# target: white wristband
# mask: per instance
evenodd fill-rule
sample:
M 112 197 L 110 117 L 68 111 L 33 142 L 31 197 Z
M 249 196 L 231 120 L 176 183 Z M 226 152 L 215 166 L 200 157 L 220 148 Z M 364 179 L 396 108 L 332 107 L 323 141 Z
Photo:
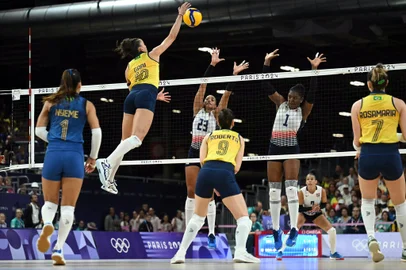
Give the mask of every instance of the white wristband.
M 405 143 L 406 142 L 405 138 L 404 138 L 402 133 L 397 133 L 398 140 L 401 142 Z
M 361 147 L 356 146 L 354 142 L 353 141 L 353 146 L 356 151 L 360 151 Z
M 96 129 L 92 129 L 92 134 L 91 147 L 91 151 L 89 157 L 93 159 L 97 159 L 101 143 L 102 137 L 102 133 L 101 128 L 94 128 Z
M 35 130 L 35 135 L 42 139 L 43 141 L 48 142 L 47 138 L 48 132 L 46 129 L 46 127 L 36 127 Z

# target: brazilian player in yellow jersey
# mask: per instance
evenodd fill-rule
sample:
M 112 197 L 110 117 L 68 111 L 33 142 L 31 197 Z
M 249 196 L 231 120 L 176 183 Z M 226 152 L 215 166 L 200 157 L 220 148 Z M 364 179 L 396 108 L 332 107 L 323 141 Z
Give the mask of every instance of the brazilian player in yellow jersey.
M 118 46 L 116 50 L 123 58 L 132 58 L 127 67 L 125 74 L 126 79 L 130 92 L 124 102 L 124 114 L 122 124 L 122 141 L 108 158 L 96 160 L 96 165 L 102 185 L 102 189 L 114 194 L 118 193 L 114 177 L 125 154 L 135 148 L 140 147 L 151 126 L 154 117 L 155 105 L 157 99 L 169 102 L 170 98 L 167 94 L 162 91 L 158 94 L 159 78 L 159 65 L 160 55 L 164 53 L 171 45 L 175 40 L 180 30 L 183 16 L 188 8 L 191 6 L 187 1 L 178 8 L 178 16 L 169 34 L 162 43 L 149 52 L 143 40 L 139 38 L 128 38 L 123 40 Z
M 404 248 L 401 257 L 402 261 L 406 261 L 406 213 L 405 190 L 405 180 L 401 158 L 398 148 L 399 141 L 405 142 L 406 134 L 406 106 L 404 102 L 399 99 L 386 94 L 385 90 L 389 82 L 387 73 L 382 64 L 379 64 L 368 73 L 368 87 L 371 92 L 370 95 L 354 103 L 351 111 L 352 123 L 354 137 L 353 146 L 357 150 L 359 181 L 362 198 L 361 210 L 364 223 L 368 237 L 368 246 L 374 262 L 382 261 L 384 257 L 380 250 L 379 243 L 376 241 L 374 233 L 375 229 L 375 199 L 377 195 L 377 189 L 380 178 L 383 177 L 386 185 L 389 191 L 392 202 L 395 206 L 396 212 L 396 220 L 399 226 Z M 403 133 L 397 134 L 397 129 L 399 125 Z
M 245 147 L 244 141 L 241 135 L 231 130 L 234 124 L 234 113 L 229 109 L 222 109 L 218 116 L 218 120 L 221 130 L 217 130 L 205 136 L 200 149 L 200 160 L 202 164 L 202 168 L 199 172 L 195 192 L 195 205 L 194 214 L 187 225 L 179 250 L 171 260 L 172 264 L 184 263 L 186 252 L 198 232 L 204 224 L 207 213 L 208 205 L 215 189 L 217 194 L 221 196 L 224 204 L 230 211 L 237 221 L 236 238 L 236 243 L 234 261 L 238 263 L 257 263 L 261 262 L 246 251 L 246 242 L 253 223 L 248 217 L 248 212 L 246 204 L 236 180 L 235 175 L 240 170 Z

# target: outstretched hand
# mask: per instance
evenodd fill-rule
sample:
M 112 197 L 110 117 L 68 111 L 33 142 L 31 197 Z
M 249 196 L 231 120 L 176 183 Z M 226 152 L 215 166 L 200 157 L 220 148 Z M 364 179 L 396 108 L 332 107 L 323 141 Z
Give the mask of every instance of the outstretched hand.
M 225 61 L 225 59 L 224 58 L 220 58 L 220 48 L 219 50 L 216 46 L 216 48 L 213 48 L 211 54 L 212 55 L 211 64 L 212 65 L 214 66 L 220 62 Z
M 187 2 L 183 3 L 178 9 L 178 11 L 179 15 L 183 16 L 185 14 L 186 10 L 190 8 L 191 6 L 191 4 Z
M 96 160 L 89 157 L 88 157 L 85 164 L 85 171 L 87 174 L 91 173 L 95 170 L 96 164 L 95 166 Z
M 270 61 L 275 58 L 279 56 L 278 51 L 280 50 L 278 49 L 274 50 L 274 51 L 270 53 L 266 53 L 265 60 L 266 61 Z
M 168 103 L 170 103 L 171 99 L 171 95 L 170 97 L 169 92 L 164 92 L 164 88 L 162 88 L 162 90 L 158 93 L 157 98 L 157 100 L 162 101 Z
M 323 57 L 323 54 L 318 55 L 318 53 L 317 53 L 315 58 L 313 60 L 308 57 L 307 58 L 308 60 L 311 64 L 312 65 L 312 69 L 317 69 L 319 65 L 323 62 L 327 62 L 326 57 Z
M 245 62 L 245 59 L 241 64 L 237 65 L 235 61 L 234 64 L 233 71 L 233 75 L 236 75 L 240 73 L 240 72 L 249 68 L 249 62 Z

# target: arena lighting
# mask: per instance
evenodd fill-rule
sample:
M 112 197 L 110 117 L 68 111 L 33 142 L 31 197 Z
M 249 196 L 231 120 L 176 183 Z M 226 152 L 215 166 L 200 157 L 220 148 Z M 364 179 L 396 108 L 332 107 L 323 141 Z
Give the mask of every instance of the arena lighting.
M 207 47 L 202 47 L 198 48 L 198 50 L 204 52 L 209 52 L 207 53 L 212 54 L 213 50 L 211 48 Z
M 343 134 L 337 133 L 335 134 L 334 134 L 331 136 L 338 138 L 342 138 L 345 136 Z
M 254 153 L 249 153 L 246 155 L 251 156 L 258 156 L 258 154 Z
M 226 90 L 217 90 L 216 92 L 219 94 L 224 94 Z
M 115 101 L 113 99 L 109 99 L 108 102 L 113 103 Z
M 246 138 L 244 138 L 245 143 L 246 142 L 250 142 L 250 139 Z
M 351 116 L 351 113 L 347 112 L 339 112 L 339 114 L 340 116 L 349 117 Z
M 130 5 L 134 6 L 134 4 L 138 4 L 136 5 L 143 4 L 147 4 L 160 2 L 171 1 L 173 0 L 135 0 L 137 1 L 131 0 L 117 0 L 115 1 L 103 1 L 99 4 L 108 5 L 112 5 L 116 6 L 120 5 L 123 6 Z
M 105 98 L 100 98 L 100 101 L 104 102 L 108 102 L 109 101 Z
M 178 114 L 182 113 L 181 112 L 181 110 L 173 109 L 172 112 Z
M 242 120 L 240 119 L 234 119 L 234 122 L 237 123 L 242 123 Z
M 364 82 L 356 81 L 350 81 L 350 85 L 357 86 L 357 87 L 364 86 L 365 86 L 365 83 Z
M 301 71 L 297 68 L 296 68 L 289 66 L 281 66 L 280 69 L 283 70 L 292 72 L 296 72 Z

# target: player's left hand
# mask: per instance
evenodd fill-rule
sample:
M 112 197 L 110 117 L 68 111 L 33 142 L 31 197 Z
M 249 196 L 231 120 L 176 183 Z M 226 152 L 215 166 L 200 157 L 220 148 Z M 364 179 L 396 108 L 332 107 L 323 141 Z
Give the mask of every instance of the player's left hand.
M 318 52 L 313 60 L 308 57 L 307 58 L 310 63 L 311 63 L 312 69 L 317 69 L 320 64 L 324 62 L 327 62 L 326 57 L 323 57 L 323 54 L 320 54 L 319 56 Z
M 89 157 L 88 158 L 86 161 L 85 167 L 85 171 L 87 174 L 92 173 L 95 169 L 96 167 L 95 162 L 96 164 L 96 160 Z
M 357 151 L 356 154 L 355 158 L 353 159 L 358 160 L 360 155 L 360 151 Z
M 170 103 L 171 99 L 171 95 L 170 97 L 169 92 L 164 92 L 164 88 L 162 88 L 162 90 L 158 93 L 157 98 L 157 100 L 162 101 L 168 103 Z
M 235 61 L 234 64 L 233 71 L 233 75 L 236 75 L 240 73 L 240 72 L 249 68 L 249 62 L 245 62 L 245 59 L 241 64 L 237 65 Z
M 214 188 L 214 193 L 219 197 L 221 197 L 220 193 L 215 189 Z

